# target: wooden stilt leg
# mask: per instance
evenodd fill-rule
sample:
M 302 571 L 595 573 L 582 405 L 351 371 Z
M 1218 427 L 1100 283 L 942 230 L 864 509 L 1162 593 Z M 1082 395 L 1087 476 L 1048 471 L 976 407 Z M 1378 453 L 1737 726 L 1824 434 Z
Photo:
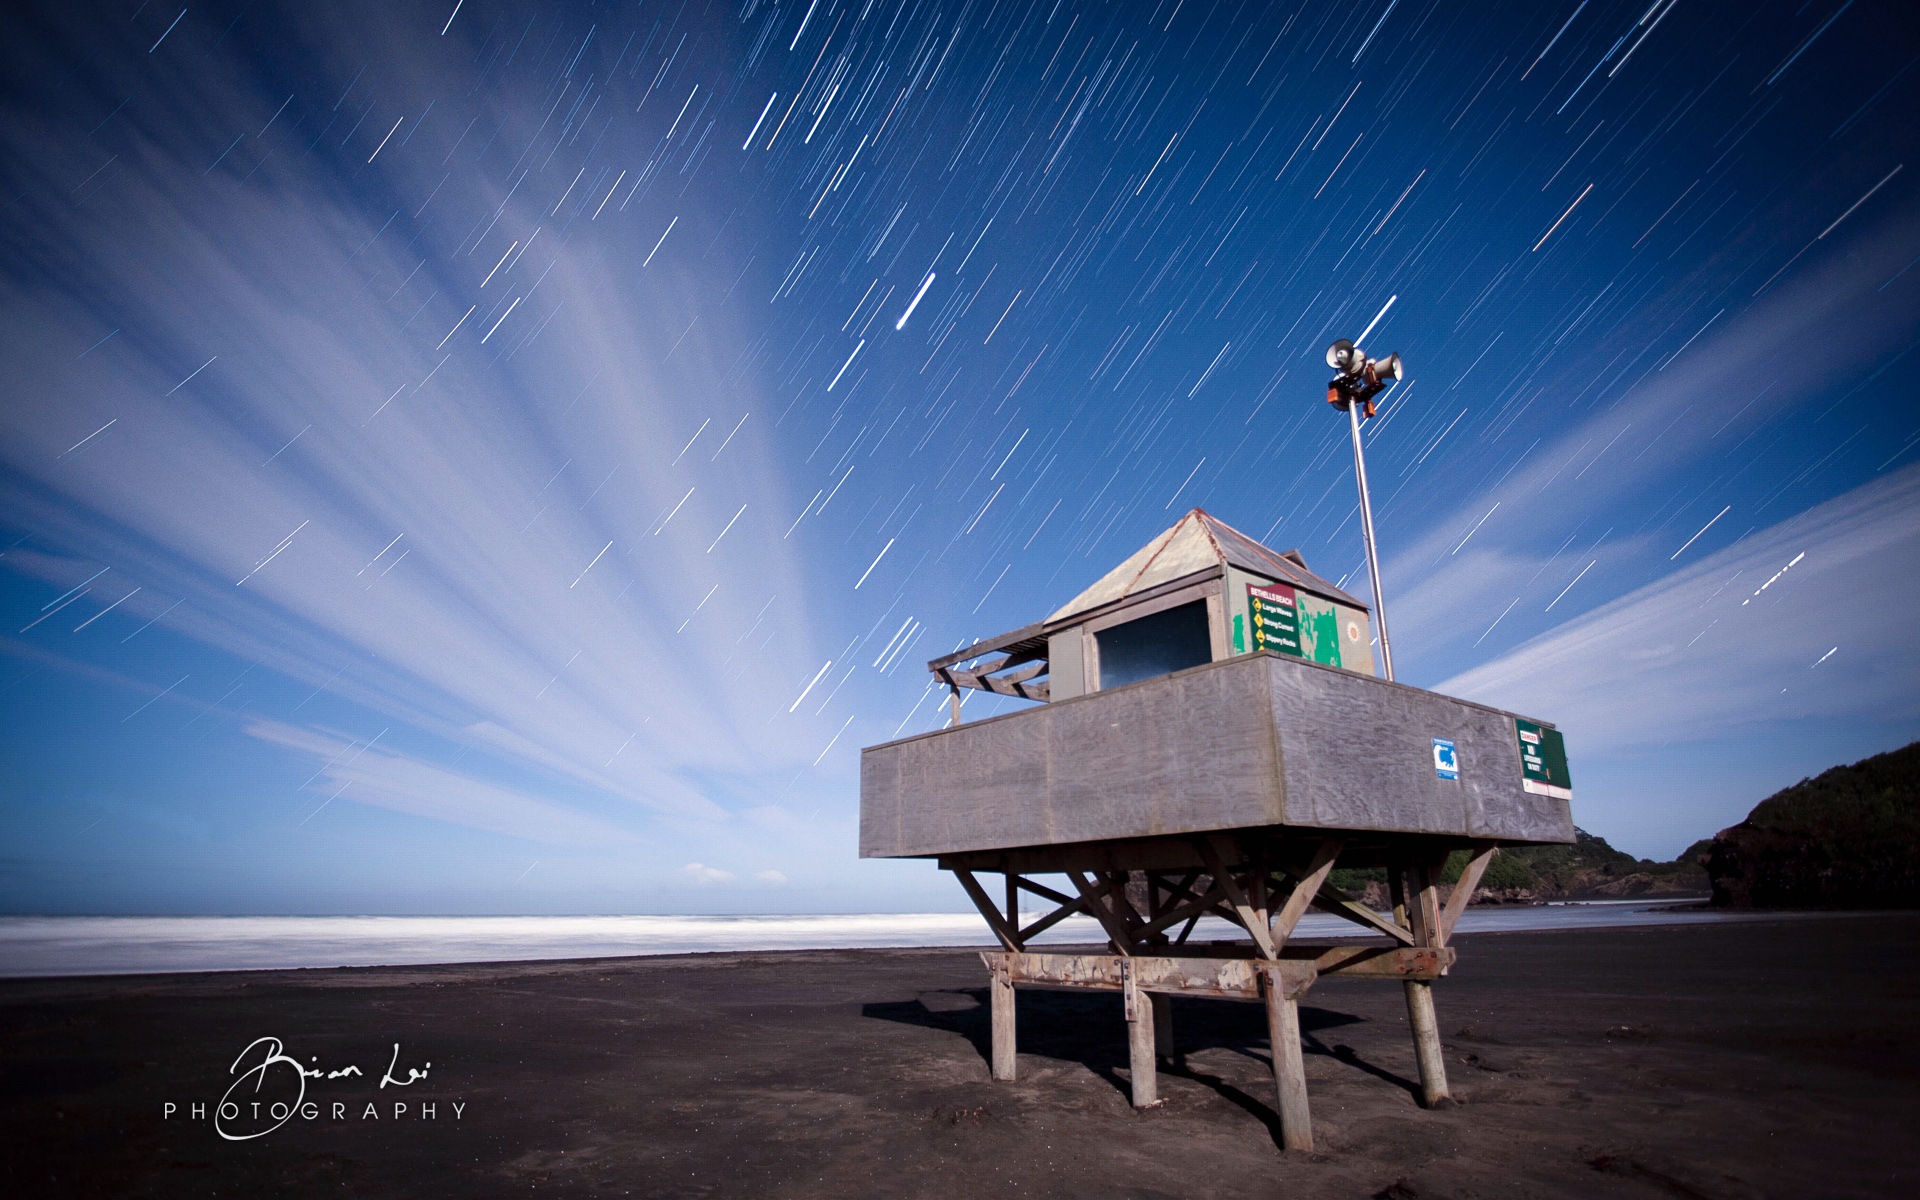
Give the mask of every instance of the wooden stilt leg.
M 1404 983 L 1410 1022 L 1422 1087 L 1423 1104 L 1429 1108 L 1450 1102 L 1450 1097 L 1432 992 L 1431 982 L 1409 980 Z M 1422 863 L 1407 868 L 1408 884 L 1407 906 L 1409 922 L 1417 944 L 1421 946 L 1439 945 L 1439 918 L 1438 899 L 1431 869 Z
M 1154 994 L 1149 997 L 1153 1008 L 1156 1053 L 1159 1058 L 1169 1062 L 1179 1062 L 1175 1050 L 1172 1015 L 1172 994 Z
M 1007 972 L 1003 969 L 995 969 L 991 976 L 991 1075 L 994 1080 L 1012 1081 L 1016 1074 L 1016 1052 L 1015 989 Z
M 1425 1106 L 1430 1108 L 1451 1102 L 1432 992 L 1431 982 L 1408 980 L 1404 984 Z
M 1155 1054 L 1155 999 L 1137 988 L 1129 963 L 1123 966 L 1123 990 L 1128 1030 L 1132 1103 L 1137 1108 L 1151 1107 L 1158 1103 L 1157 1088 L 1157 1066 Z
M 1281 979 L 1270 974 L 1265 981 L 1265 999 L 1269 1024 L 1272 1065 L 1278 1098 L 1284 1149 L 1311 1153 L 1313 1147 L 1310 1110 L 1305 1078 L 1297 999 L 1285 994 Z

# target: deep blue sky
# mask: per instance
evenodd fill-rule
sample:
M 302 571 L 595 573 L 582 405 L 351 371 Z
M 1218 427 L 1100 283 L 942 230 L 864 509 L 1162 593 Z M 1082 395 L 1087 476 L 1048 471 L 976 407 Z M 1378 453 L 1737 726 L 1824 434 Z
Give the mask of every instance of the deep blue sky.
M 1639 854 L 1667 857 L 1806 773 L 1904 743 L 1920 731 L 1920 402 L 1920 29 L 1906 5 L 1858 0 L 1521 4 L 836 2 L 233 4 L 16 7 L 0 49 L 0 362 L 0 907 L 10 911 L 337 912 L 757 911 L 957 907 L 960 895 L 929 866 L 856 860 L 857 748 L 939 722 L 925 659 L 1044 615 L 1196 504 L 1365 594 L 1344 421 L 1324 404 L 1323 348 L 1394 302 L 1368 346 L 1410 364 L 1368 437 L 1400 677 L 1556 720 L 1568 731 L 1580 824 Z

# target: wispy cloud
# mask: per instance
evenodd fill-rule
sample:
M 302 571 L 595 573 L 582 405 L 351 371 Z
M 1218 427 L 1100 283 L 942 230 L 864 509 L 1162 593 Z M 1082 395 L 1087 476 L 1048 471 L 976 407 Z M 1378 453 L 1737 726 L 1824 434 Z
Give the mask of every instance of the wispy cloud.
M 113 204 L 72 200 L 72 183 L 96 168 L 85 147 L 22 114 L 8 132 L 25 221 L 0 284 L 0 349 L 11 365 L 13 402 L 0 407 L 0 496 L 11 518 L 72 555 L 16 554 L 8 561 L 65 586 L 104 565 L 140 591 L 124 611 L 312 683 L 394 718 L 682 820 L 727 817 L 693 780 L 694 772 L 756 773 L 807 762 L 825 736 L 769 698 L 812 667 L 806 580 L 778 515 L 792 510 L 764 423 L 744 416 L 767 408 L 726 299 L 728 243 L 694 210 L 680 221 L 684 261 L 664 252 L 641 279 L 612 220 L 665 225 L 686 198 L 650 188 L 594 224 L 549 211 L 563 183 L 532 168 L 513 187 L 449 186 L 417 156 L 383 155 L 373 167 L 407 204 L 375 212 L 349 199 L 329 160 L 303 153 L 292 113 L 206 172 L 178 150 L 200 139 L 226 145 L 229 114 L 272 113 L 286 97 L 256 94 L 244 69 L 217 57 L 177 81 L 173 126 L 134 128 L 114 164 Z M 544 109 L 503 96 L 492 120 L 524 139 Z M 728 444 L 672 460 L 703 418 L 734 434 Z M 463 219 L 414 227 L 411 210 L 427 195 Z M 740 637 L 774 595 L 781 608 L 749 646 Z M 415 79 L 424 98 L 455 90 L 453 79 Z M 125 331 L 80 361 L 75 357 L 113 327 Z M 692 485 L 698 494 L 667 523 L 660 519 Z
M 538 797 L 357 740 L 269 721 L 254 721 L 245 732 L 262 741 L 313 756 L 323 764 L 304 788 L 309 798 L 308 819 L 335 802 L 369 805 L 542 843 L 581 847 L 634 842 L 631 832 L 581 811 L 577 807 Z
M 1912 598 L 1920 568 L 1920 466 L 1913 466 L 1853 490 L 1535 638 L 1507 655 L 1439 683 L 1436 690 L 1543 717 L 1565 728 L 1572 751 L 1599 755 L 1641 747 L 1727 737 L 1768 725 L 1810 717 L 1850 717 L 1880 722 L 1920 717 L 1920 612 Z
M 1584 565 L 1594 567 L 1580 590 L 1558 605 L 1555 617 L 1636 585 L 1665 569 L 1671 553 L 1737 493 L 1732 478 L 1744 460 L 1721 461 L 1753 433 L 1835 383 L 1837 373 L 1862 385 L 1920 332 L 1920 312 L 1877 295 L 1889 262 L 1906 261 L 1920 242 L 1920 218 L 1904 212 L 1867 233 L 1858 249 L 1807 265 L 1744 312 L 1728 315 L 1661 369 L 1670 349 L 1649 346 L 1642 378 L 1617 404 L 1580 418 L 1544 383 L 1519 390 L 1508 404 L 1528 406 L 1516 421 L 1485 424 L 1506 432 L 1485 434 L 1463 461 L 1477 472 L 1510 457 L 1516 464 L 1487 490 L 1471 492 L 1431 518 L 1421 509 L 1384 510 L 1387 520 L 1422 532 L 1394 547 L 1384 568 L 1397 654 L 1414 672 L 1449 669 L 1477 657 L 1476 642 L 1516 595 L 1525 597 L 1492 644 L 1550 625 L 1544 608 Z M 1736 509 L 1691 554 L 1746 525 L 1783 514 Z M 1674 504 L 1676 487 L 1698 490 L 1697 503 Z M 1390 473 L 1375 481 L 1376 497 L 1394 485 Z M 1845 345 L 1847 366 L 1836 368 L 1834 347 Z M 1727 495 L 1706 491 L 1723 474 Z

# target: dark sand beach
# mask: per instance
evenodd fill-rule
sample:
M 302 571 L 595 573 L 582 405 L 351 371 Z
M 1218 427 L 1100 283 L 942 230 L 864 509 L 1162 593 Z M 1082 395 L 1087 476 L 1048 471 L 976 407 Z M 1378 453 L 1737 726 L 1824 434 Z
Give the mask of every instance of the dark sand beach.
M 1302 1007 L 1318 1154 L 1279 1151 L 1264 1019 L 1258 1006 L 1185 999 L 1176 1006 L 1176 1040 L 1185 1065 L 1161 1073 L 1162 1107 L 1138 1113 L 1128 1107 L 1124 1034 L 1117 995 L 1021 992 L 1019 1080 L 988 1081 L 983 971 L 974 953 L 952 950 L 728 954 L 493 965 L 0 982 L 0 1193 L 18 1197 L 267 1195 L 1002 1196 L 1710 1197 L 1911 1195 L 1920 1174 L 1920 913 L 1461 937 L 1459 966 L 1436 990 L 1457 1107 L 1420 1109 L 1400 987 L 1367 980 L 1323 980 Z M 190 1106 L 219 1104 L 236 1054 L 264 1035 L 322 1075 L 305 1083 L 311 1113 L 250 1141 L 226 1142 Z M 296 1072 L 278 1063 L 246 1103 L 297 1093 Z

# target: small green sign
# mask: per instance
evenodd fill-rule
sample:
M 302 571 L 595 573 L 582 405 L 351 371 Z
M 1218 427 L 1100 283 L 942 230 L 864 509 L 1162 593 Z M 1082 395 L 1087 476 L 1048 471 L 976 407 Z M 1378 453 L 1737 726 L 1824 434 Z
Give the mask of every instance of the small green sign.
M 1570 776 L 1563 736 L 1559 731 L 1517 717 L 1515 722 L 1521 757 L 1524 788 L 1527 792 L 1571 800 Z
M 1248 605 L 1252 628 L 1254 650 L 1269 649 L 1297 657 L 1303 656 L 1299 633 L 1298 598 L 1294 589 L 1286 584 L 1262 585 L 1248 584 Z

